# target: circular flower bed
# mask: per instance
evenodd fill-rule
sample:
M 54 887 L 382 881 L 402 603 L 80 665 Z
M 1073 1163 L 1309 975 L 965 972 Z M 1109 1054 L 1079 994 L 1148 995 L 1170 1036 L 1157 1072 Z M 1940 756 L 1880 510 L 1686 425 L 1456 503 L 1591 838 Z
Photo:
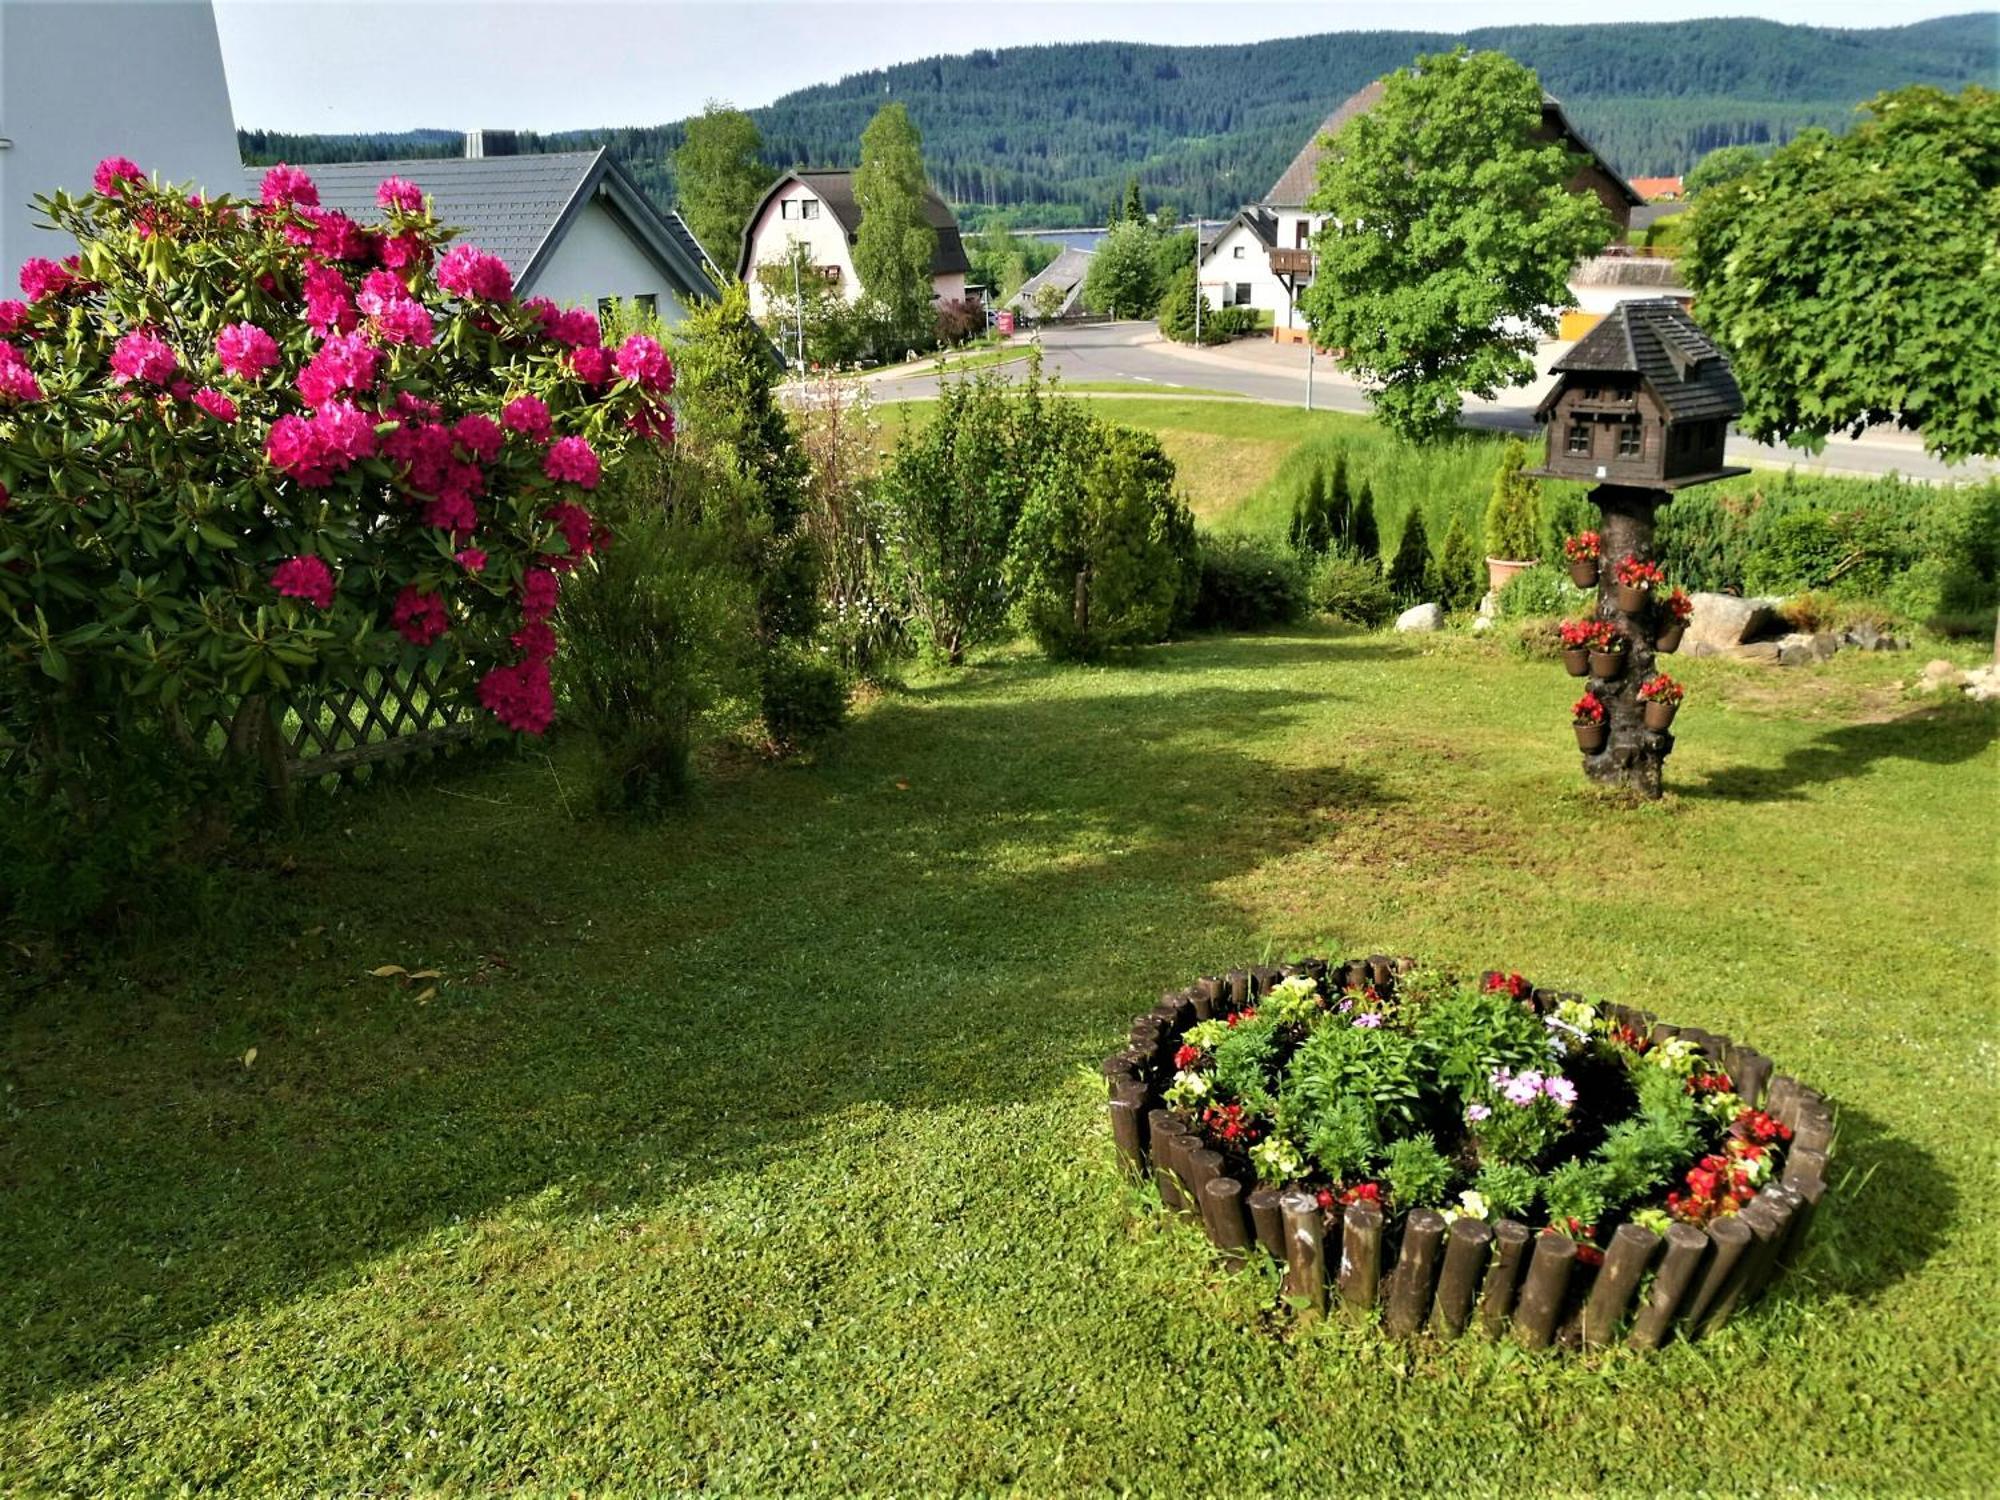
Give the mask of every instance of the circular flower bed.
M 1756 1050 L 1700 1030 L 1660 1024 L 1646 1012 L 1535 987 L 1519 975 L 1489 972 L 1472 984 L 1411 960 L 1375 957 L 1336 964 L 1317 959 L 1201 980 L 1134 1020 L 1128 1047 L 1105 1060 L 1114 1140 L 1127 1173 L 1156 1183 L 1166 1209 L 1196 1220 L 1231 1264 L 1265 1252 L 1283 1264 L 1286 1297 L 1309 1314 L 1336 1303 L 1362 1315 L 1379 1305 L 1389 1333 L 1509 1332 L 1526 1347 L 1601 1347 L 1622 1336 L 1637 1349 L 1712 1331 L 1760 1292 L 1795 1253 L 1824 1191 L 1833 1117 L 1818 1093 L 1781 1074 Z

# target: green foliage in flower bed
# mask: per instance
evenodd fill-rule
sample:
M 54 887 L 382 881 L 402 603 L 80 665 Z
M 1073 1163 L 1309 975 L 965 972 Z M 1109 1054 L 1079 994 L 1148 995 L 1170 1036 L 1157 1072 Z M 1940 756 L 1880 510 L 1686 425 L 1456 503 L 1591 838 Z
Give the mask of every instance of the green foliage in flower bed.
M 1655 1046 L 1580 998 L 1539 1008 L 1520 975 L 1489 975 L 1483 986 L 1459 983 L 1435 969 L 1418 969 L 1380 987 L 1347 986 L 1301 974 L 1284 980 L 1251 1008 L 1191 1025 L 1184 1035 L 1164 1100 L 1200 1130 L 1211 1147 L 1251 1168 L 1266 1185 L 1315 1190 L 1324 1206 L 1367 1198 L 1394 1215 L 1444 1204 L 1447 1217 L 1519 1217 L 1580 1240 L 1591 1258 L 1627 1218 L 1662 1231 L 1672 1219 L 1699 1225 L 1738 1212 L 1775 1173 L 1792 1131 L 1738 1099 L 1726 1074 L 1679 1038 Z

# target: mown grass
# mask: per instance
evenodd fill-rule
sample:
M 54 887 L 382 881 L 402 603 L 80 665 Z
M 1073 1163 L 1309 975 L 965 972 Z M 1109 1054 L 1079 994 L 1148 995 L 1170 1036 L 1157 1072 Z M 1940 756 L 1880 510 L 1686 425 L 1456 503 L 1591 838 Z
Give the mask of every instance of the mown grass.
M 1794 674 L 1694 661 L 1665 803 L 1629 810 L 1586 791 L 1567 748 L 1568 679 L 1486 645 L 1311 631 L 1162 646 L 1096 669 L 1058 669 L 1012 651 L 875 698 L 818 767 L 711 766 L 697 801 L 659 828 L 626 831 L 566 816 L 562 746 L 352 798 L 256 874 L 267 918 L 227 938 L 99 959 L 13 1006 L 5 1021 L 0 1262 L 0 1472 L 10 1490 L 87 1493 L 561 1489 L 1232 1494 L 1302 1489 L 1965 1492 L 1993 1487 L 2000 1387 L 1991 1334 L 2000 1261 L 2000 1165 L 1993 1152 L 1998 722 L 1992 710 L 1903 700 L 1910 659 L 1852 655 Z M 1192 1233 L 1160 1233 L 1114 1175 L 1094 1064 L 1162 987 L 1258 956 L 1326 948 L 1419 950 L 1471 968 L 1498 962 L 1757 1041 L 1839 1106 L 1838 1183 L 1810 1254 L 1780 1294 L 1702 1346 L 1551 1361 L 1479 1341 L 1404 1345 L 1273 1317 L 1269 1279 L 1221 1274 Z M 370 976 L 392 962 L 437 980 Z

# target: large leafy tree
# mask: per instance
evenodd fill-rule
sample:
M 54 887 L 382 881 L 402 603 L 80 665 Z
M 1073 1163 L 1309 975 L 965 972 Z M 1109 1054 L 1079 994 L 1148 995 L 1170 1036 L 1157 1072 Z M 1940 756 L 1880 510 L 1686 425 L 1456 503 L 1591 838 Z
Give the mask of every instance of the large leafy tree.
M 1112 226 L 1092 257 L 1084 280 L 1084 300 L 1092 309 L 1109 314 L 1144 317 L 1157 307 L 1161 293 L 1157 264 L 1158 236 L 1148 221 L 1127 219 Z
M 1685 199 L 1690 203 L 1709 190 L 1753 173 L 1762 165 L 1763 155 L 1757 148 L 1741 144 L 1721 146 L 1710 151 L 1685 176 L 1683 186 Z
M 1693 213 L 1690 250 L 1683 262 L 1702 323 L 1728 348 L 1747 402 L 1742 424 L 1754 435 L 1817 446 L 1831 433 L 1891 422 L 1920 431 L 1928 451 L 1948 459 L 2000 452 L 2000 148 L 2000 93 L 1975 86 L 1956 96 L 1917 86 L 1879 97 L 1867 107 L 1869 117 L 1846 138 L 1810 131 L 1776 153 L 1758 172 L 1706 191 Z
M 1466 392 L 1485 397 L 1532 379 L 1534 345 L 1555 330 L 1557 310 L 1570 303 L 1566 277 L 1577 260 L 1602 248 L 1611 230 L 1609 216 L 1594 196 L 1569 189 L 1585 159 L 1542 135 L 1542 89 L 1534 73 L 1500 54 L 1460 52 L 1419 58 L 1415 68 L 1391 74 L 1381 103 L 1351 120 L 1330 143 L 1310 207 L 1331 217 L 1315 242 L 1318 273 L 1301 301 L 1320 346 L 1341 349 L 1341 365 L 1370 383 L 1376 414 L 1394 431 L 1413 440 L 1434 440 L 1454 431 Z
M 762 136 L 749 114 L 712 100 L 702 114 L 687 123 L 685 139 L 673 156 L 679 208 L 690 229 L 719 266 L 733 266 L 752 211 L 775 177 L 761 158 Z
M 855 267 L 865 291 L 883 306 L 895 331 L 906 335 L 928 329 L 932 316 L 933 281 L 931 272 L 938 236 L 924 214 L 928 188 L 921 148 L 921 136 L 900 102 L 883 106 L 871 120 L 861 136 L 861 164 L 855 175 L 855 195 L 862 214 L 854 251 Z

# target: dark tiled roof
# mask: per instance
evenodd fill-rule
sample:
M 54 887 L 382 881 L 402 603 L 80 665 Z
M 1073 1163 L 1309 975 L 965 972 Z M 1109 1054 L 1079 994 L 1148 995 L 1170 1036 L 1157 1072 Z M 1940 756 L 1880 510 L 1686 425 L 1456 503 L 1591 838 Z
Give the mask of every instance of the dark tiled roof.
M 750 217 L 738 257 L 738 275 L 747 276 L 750 235 L 774 195 L 793 179 L 810 188 L 825 204 L 841 226 L 851 246 L 860 230 L 861 210 L 854 193 L 853 171 L 799 171 L 785 174 L 776 181 Z M 971 269 L 953 211 L 934 190 L 926 190 L 924 205 L 925 219 L 936 232 L 936 247 L 931 268 L 932 276 L 966 273 Z
M 524 292 L 532 290 L 532 280 L 589 194 L 602 189 L 611 198 L 640 242 L 653 252 L 674 284 L 690 296 L 714 299 L 712 264 L 677 213 L 660 215 L 602 151 L 461 158 L 325 163 L 306 168 L 319 190 L 321 205 L 365 223 L 380 217 L 374 194 L 381 180 L 396 175 L 416 184 L 432 200 L 437 219 L 462 231 L 459 240 L 501 257 Z M 245 169 L 254 187 L 266 168 Z
M 1066 246 L 1049 264 L 1029 278 L 1005 305 L 1011 307 L 1032 308 L 1035 295 L 1044 285 L 1054 285 L 1065 291 L 1065 311 L 1078 295 L 1094 252 Z
M 1356 116 L 1374 108 L 1386 93 L 1386 79 L 1378 79 L 1352 94 L 1327 117 L 1281 175 L 1263 201 L 1267 206 L 1297 208 L 1303 206 L 1317 187 L 1318 167 L 1323 154 L 1322 140 L 1331 137 Z M 1643 201 L 1627 182 L 1574 129 L 1558 101 L 1544 93 L 1543 120 L 1575 149 L 1585 154 L 1622 189 L 1629 202 L 1636 206 Z
M 1677 301 L 1664 298 L 1620 303 L 1551 368 L 1558 373 L 1637 373 L 1660 400 L 1670 419 L 1677 421 L 1736 417 L 1743 409 L 1743 400 L 1726 358 Z

